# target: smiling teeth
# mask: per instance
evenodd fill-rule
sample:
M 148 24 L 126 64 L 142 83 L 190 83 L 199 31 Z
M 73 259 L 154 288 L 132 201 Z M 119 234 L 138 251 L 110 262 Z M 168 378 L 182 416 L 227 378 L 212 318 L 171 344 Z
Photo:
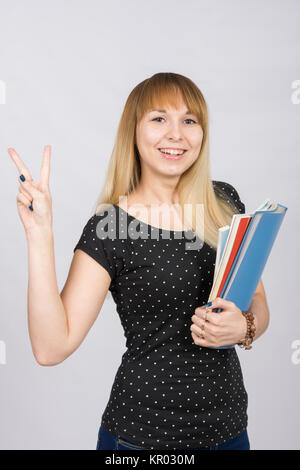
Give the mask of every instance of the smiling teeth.
M 184 149 L 183 151 L 179 151 L 166 149 L 161 149 L 159 150 L 163 153 L 165 153 L 173 155 L 180 155 L 184 153 Z

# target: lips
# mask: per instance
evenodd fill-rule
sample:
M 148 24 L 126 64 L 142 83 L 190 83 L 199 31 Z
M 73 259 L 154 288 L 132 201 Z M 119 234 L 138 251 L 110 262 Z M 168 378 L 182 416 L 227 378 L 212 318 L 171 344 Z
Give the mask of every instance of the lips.
M 187 150 L 184 150 L 183 154 L 179 155 L 174 155 L 161 152 L 159 148 L 158 150 L 159 152 L 161 157 L 168 160 L 179 160 L 183 158 Z

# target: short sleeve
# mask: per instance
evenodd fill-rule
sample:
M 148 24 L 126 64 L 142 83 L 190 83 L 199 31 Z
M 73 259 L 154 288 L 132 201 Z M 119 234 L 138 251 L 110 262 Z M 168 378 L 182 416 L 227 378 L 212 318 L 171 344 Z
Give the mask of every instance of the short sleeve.
M 241 200 L 239 195 L 236 189 L 230 184 L 226 182 L 217 181 L 213 181 L 213 185 L 216 192 L 222 199 L 232 204 L 236 209 L 237 213 L 245 213 L 245 205 Z
M 116 276 L 116 263 L 115 246 L 112 238 L 109 238 L 101 223 L 103 218 L 102 215 L 95 214 L 89 219 L 84 227 L 80 238 L 73 250 L 74 253 L 77 247 L 89 255 L 107 270 L 113 282 Z

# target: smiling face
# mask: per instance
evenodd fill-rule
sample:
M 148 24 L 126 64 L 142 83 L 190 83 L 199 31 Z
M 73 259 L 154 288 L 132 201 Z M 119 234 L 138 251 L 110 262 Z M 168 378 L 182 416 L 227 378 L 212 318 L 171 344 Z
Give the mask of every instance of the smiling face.
M 152 174 L 178 177 L 192 165 L 199 155 L 203 138 L 203 131 L 198 119 L 195 115 L 190 114 L 184 102 L 181 99 L 179 109 L 164 106 L 164 109 L 148 110 L 138 124 L 136 133 L 137 147 L 139 151 L 143 176 Z M 182 156 L 171 155 L 162 153 L 159 149 L 174 149 L 180 151 L 185 150 Z

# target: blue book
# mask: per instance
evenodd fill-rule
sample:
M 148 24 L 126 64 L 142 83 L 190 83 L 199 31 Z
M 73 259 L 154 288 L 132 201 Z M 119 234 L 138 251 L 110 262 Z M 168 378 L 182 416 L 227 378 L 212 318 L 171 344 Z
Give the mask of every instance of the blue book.
M 274 204 L 268 199 L 255 211 L 253 215 L 249 214 L 234 215 L 233 217 L 251 217 L 250 221 L 238 251 L 221 292 L 220 297 L 233 302 L 243 311 L 247 311 L 251 305 L 252 299 L 260 279 L 288 207 L 281 204 Z M 215 297 L 212 293 L 217 291 L 221 281 L 221 276 L 218 277 L 218 272 L 215 272 L 213 286 L 208 301 L 212 301 Z M 209 348 L 216 349 L 232 348 L 236 345 L 226 345 L 219 348 Z M 220 262 L 214 267 L 218 271 L 220 266 Z M 226 249 L 224 251 L 224 240 L 222 241 L 223 256 Z M 213 311 L 218 313 L 223 309 L 214 309 Z M 231 246 L 228 239 L 226 246 Z M 228 238 L 233 233 L 229 231 Z

